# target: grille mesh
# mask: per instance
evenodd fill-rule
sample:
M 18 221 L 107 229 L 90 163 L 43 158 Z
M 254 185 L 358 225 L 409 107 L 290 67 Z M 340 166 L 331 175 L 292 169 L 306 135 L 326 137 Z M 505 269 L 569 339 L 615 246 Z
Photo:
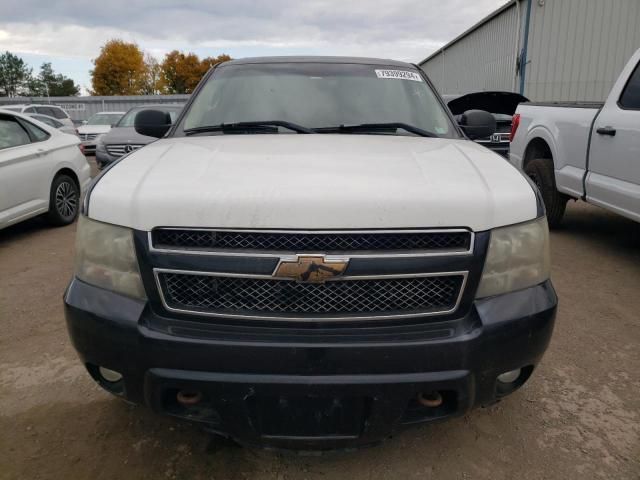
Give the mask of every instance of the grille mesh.
M 120 157 L 127 153 L 127 147 L 132 151 L 136 150 L 144 146 L 139 144 L 111 144 L 105 146 L 109 154 Z
M 469 250 L 472 235 L 468 232 L 420 232 L 398 233 L 360 233 L 356 232 L 324 233 L 290 233 L 194 230 L 180 229 L 155 229 L 153 233 L 153 243 L 156 248 L 222 250 L 258 250 L 304 252 L 316 251 L 325 253 L 330 252 L 384 250 Z
M 447 311 L 454 308 L 463 282 L 463 275 L 385 279 L 332 281 L 321 284 L 309 284 L 278 280 L 222 277 L 163 272 L 159 274 L 166 302 L 169 307 L 199 312 L 231 313 L 249 315 L 253 314 L 296 315 L 345 315 L 356 314 L 363 316 L 390 313 L 398 314 Z

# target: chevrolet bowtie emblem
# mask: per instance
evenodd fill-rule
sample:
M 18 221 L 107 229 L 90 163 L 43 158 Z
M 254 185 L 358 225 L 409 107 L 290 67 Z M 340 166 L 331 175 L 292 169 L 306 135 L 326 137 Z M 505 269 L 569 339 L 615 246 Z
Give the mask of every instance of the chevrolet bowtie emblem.
M 315 283 L 322 283 L 326 280 L 343 274 L 348 264 L 349 259 L 334 258 L 328 259 L 322 255 L 311 255 L 307 256 L 299 256 L 294 260 L 281 260 L 272 276 L 282 278 L 291 278 L 298 282 Z

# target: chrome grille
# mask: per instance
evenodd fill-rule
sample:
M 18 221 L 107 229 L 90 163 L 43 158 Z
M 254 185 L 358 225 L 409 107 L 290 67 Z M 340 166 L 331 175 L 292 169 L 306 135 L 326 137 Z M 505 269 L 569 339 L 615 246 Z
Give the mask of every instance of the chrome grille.
M 97 136 L 99 134 L 79 134 L 80 139 L 83 141 L 89 141 L 94 140 Z
M 459 251 L 468 251 L 471 246 L 472 233 L 462 230 L 443 231 L 361 232 L 282 232 L 175 229 L 164 228 L 152 231 L 152 242 L 154 247 L 160 249 L 211 250 L 262 250 L 278 252 L 321 252 L 326 253 L 364 251 L 412 251 L 417 250 L 454 252 Z
M 165 306 L 170 310 L 194 313 L 280 319 L 322 319 L 360 317 L 431 314 L 449 312 L 455 309 L 463 289 L 465 274 L 458 273 L 397 278 L 356 279 L 357 277 L 328 281 L 322 284 L 303 283 L 265 278 L 228 277 L 198 273 L 157 271 L 157 279 L 161 289 Z
M 106 145 L 106 149 L 109 154 L 113 156 L 119 157 L 125 154 L 138 149 L 144 146 L 140 144 L 109 144 L 111 145 Z

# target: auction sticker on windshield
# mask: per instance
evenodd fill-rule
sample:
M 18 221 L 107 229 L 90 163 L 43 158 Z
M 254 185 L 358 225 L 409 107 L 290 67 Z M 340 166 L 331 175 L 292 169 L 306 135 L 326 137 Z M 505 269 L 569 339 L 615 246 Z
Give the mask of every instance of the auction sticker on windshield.
M 421 82 L 423 81 L 420 75 L 416 72 L 400 70 L 396 70 L 376 69 L 375 72 L 378 78 L 395 79 L 399 79 L 415 81 Z

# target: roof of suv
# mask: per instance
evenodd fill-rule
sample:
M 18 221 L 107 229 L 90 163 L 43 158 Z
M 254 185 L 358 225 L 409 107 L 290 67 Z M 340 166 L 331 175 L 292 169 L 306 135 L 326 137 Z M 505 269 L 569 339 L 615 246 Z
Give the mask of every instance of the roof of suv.
M 372 65 L 395 66 L 409 68 L 416 68 L 414 64 L 388 59 L 361 57 L 333 56 L 272 56 L 268 57 L 252 57 L 230 60 L 220 65 L 255 64 L 278 63 L 325 63 L 358 64 Z

